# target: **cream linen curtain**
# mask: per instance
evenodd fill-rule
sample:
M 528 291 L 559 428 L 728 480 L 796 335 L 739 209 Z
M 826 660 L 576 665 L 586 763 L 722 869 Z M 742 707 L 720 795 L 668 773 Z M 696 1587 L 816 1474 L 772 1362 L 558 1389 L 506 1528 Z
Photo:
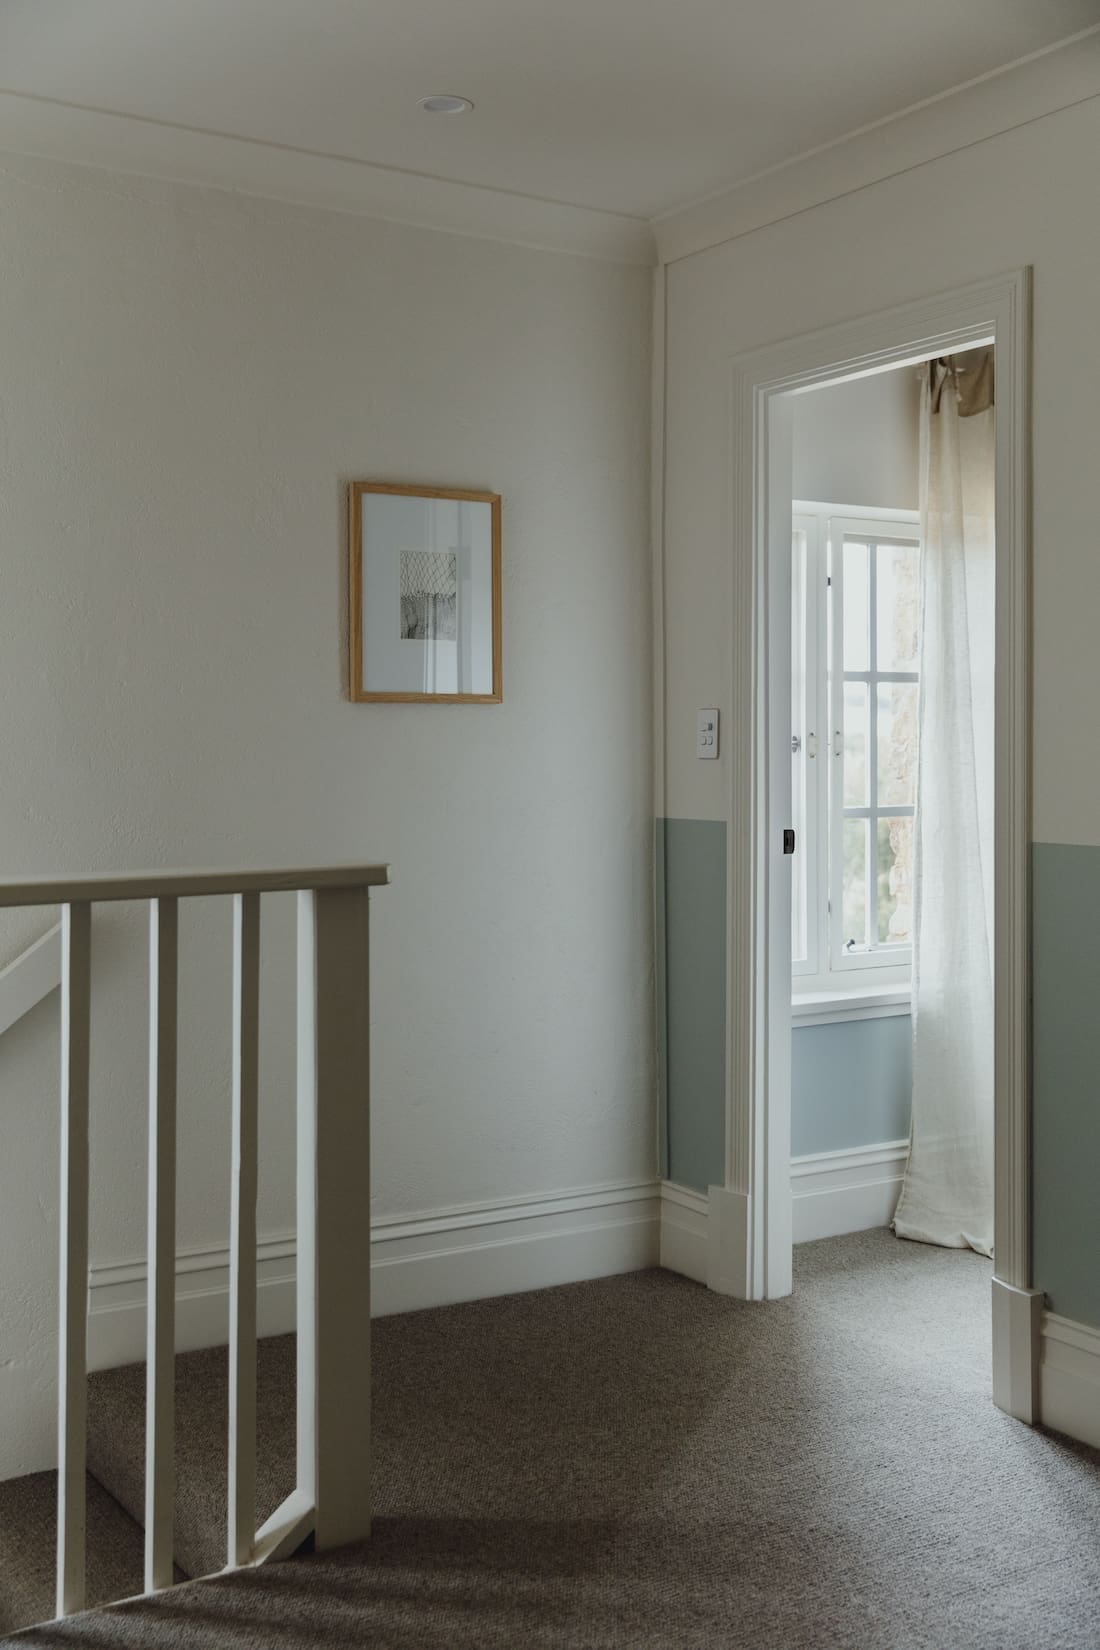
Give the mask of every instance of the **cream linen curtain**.
M 910 1153 L 893 1227 L 900 1237 L 993 1253 L 993 1057 L 992 904 L 994 577 L 994 430 L 992 350 L 979 350 L 926 364 L 922 372 L 921 437 L 921 597 L 919 753 L 914 861 L 913 1096 Z

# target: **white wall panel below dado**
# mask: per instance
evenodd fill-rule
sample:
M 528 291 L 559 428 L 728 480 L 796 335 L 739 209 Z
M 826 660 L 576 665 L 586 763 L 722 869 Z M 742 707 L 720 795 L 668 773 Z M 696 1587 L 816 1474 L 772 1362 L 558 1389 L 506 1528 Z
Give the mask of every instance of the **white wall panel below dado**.
M 1034 267 L 1034 836 L 1041 841 L 1100 844 L 1100 769 L 1083 756 L 1093 743 L 1094 614 L 1100 607 L 1100 562 L 1091 553 L 1094 384 L 1100 365 L 1100 316 L 1093 301 L 1093 273 L 1100 259 L 1100 97 L 821 204 L 674 264 L 667 270 L 665 542 L 664 548 L 668 814 L 722 818 L 729 778 L 720 776 L 726 762 L 696 763 L 691 736 L 695 707 L 718 703 L 729 715 L 731 609 L 730 362 L 739 353 L 1029 264 Z
M 0 495 L 4 502 L 3 600 L 0 604 L 0 839 L 10 874 L 390 860 L 394 884 L 372 898 L 373 1192 L 378 1217 L 654 1174 L 651 732 L 647 715 L 651 605 L 647 510 L 650 272 L 639 268 L 7 155 L 0 170 L 0 327 L 8 341 L 0 397 Z M 503 494 L 503 705 L 354 705 L 346 699 L 346 483 L 353 477 L 499 490 Z M 52 1405 L 57 1265 L 57 1005 L 35 1007 L 0 1041 L 0 1392 Z M 92 1259 L 143 1253 L 147 988 L 145 913 L 125 906 L 95 914 L 92 1040 Z M 181 909 L 179 1242 L 186 1250 L 223 1246 L 229 1233 L 230 902 L 205 900 Z M 293 1224 L 293 899 L 263 901 L 260 1229 L 283 1232 Z M 28 927 L 0 949 L 3 962 L 57 916 L 28 912 Z

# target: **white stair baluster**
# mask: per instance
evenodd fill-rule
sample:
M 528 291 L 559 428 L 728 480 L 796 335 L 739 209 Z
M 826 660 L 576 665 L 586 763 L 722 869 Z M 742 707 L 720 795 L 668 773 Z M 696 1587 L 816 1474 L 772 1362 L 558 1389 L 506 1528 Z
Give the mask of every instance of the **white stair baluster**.
M 227 1564 L 232 1567 L 249 1563 L 256 1541 L 255 1487 L 256 1477 L 256 1356 L 258 1081 L 259 1035 L 260 893 L 252 892 L 234 896 L 232 1153 L 230 1261 L 229 1422 Z
M 294 1553 L 311 1533 L 320 1549 L 367 1538 L 370 1532 L 369 890 L 390 882 L 385 864 L 351 864 L 232 870 L 117 873 L 0 881 L 0 909 L 62 905 L 62 923 L 27 953 L 3 974 L 0 1034 L 61 980 L 61 1134 L 57 1614 L 65 1617 L 86 1604 L 86 1517 L 91 916 L 94 903 L 148 900 L 150 973 L 144 1587 L 152 1593 L 174 1580 L 176 1215 L 178 1044 L 178 900 L 234 895 L 234 1009 L 228 1567 L 269 1563 Z M 284 890 L 298 895 L 297 1206 L 297 1470 L 295 1487 L 256 1530 L 256 1361 L 260 895 Z
M 147 1348 L 146 1388 L 145 1589 L 152 1592 L 173 1582 L 175 1310 L 178 904 L 174 896 L 150 900 L 150 965 Z
M 65 905 L 62 917 L 60 1278 L 57 1569 L 56 1610 L 59 1617 L 81 1610 L 85 1604 L 86 1438 L 87 1384 L 86 1360 L 88 1268 L 90 976 L 91 904 L 83 902 Z

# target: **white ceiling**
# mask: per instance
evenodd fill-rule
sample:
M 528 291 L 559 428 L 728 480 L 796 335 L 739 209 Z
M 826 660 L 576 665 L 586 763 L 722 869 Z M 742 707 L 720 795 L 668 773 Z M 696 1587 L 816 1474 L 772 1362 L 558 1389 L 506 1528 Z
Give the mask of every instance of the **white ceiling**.
M 656 217 L 1100 23 L 1100 0 L 0 0 L 0 90 L 642 218 Z M 441 91 L 473 98 L 476 111 L 461 117 L 427 117 L 416 108 L 417 99 Z

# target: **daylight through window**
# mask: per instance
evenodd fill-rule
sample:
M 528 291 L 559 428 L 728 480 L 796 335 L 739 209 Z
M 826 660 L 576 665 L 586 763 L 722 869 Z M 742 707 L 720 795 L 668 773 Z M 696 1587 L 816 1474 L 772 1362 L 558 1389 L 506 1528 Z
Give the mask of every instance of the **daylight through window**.
M 918 715 L 919 540 L 916 514 L 902 511 L 881 517 L 830 506 L 796 506 L 792 547 L 792 783 L 795 825 L 804 849 L 795 868 L 792 908 L 792 960 L 800 991 L 853 984 L 859 971 L 891 969 L 891 980 L 907 977 L 911 958 Z

